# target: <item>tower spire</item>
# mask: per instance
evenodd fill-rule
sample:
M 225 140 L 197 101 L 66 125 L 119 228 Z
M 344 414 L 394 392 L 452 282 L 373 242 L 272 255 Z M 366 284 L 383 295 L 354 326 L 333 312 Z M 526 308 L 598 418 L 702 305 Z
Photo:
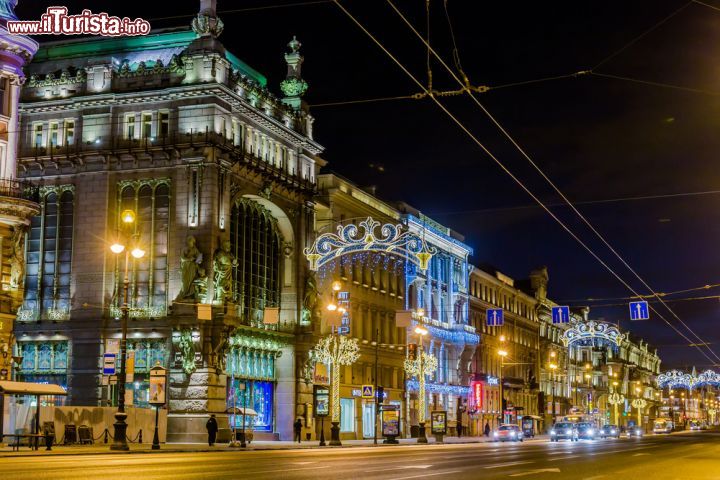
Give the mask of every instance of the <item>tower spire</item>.
M 308 89 L 308 84 L 302 78 L 301 73 L 301 69 L 304 59 L 299 50 L 302 45 L 294 35 L 293 38 L 288 44 L 290 51 L 284 55 L 287 66 L 287 73 L 286 78 L 281 82 L 280 87 L 285 96 L 282 101 L 296 109 L 300 109 L 302 102 L 301 98 Z
M 216 8 L 217 0 L 200 0 L 200 8 L 198 13 L 192 22 L 192 30 L 201 37 L 209 37 L 216 38 L 222 33 L 224 26 L 222 20 L 218 17 Z

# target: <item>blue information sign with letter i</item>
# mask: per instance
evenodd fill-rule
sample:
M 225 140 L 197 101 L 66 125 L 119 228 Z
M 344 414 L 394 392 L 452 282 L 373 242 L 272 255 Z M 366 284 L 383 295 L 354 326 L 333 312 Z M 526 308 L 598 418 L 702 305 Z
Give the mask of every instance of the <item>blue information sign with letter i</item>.
M 499 309 L 487 309 L 487 326 L 502 326 L 504 322 L 503 313 L 503 309 L 497 308 Z
M 569 306 L 555 306 L 551 308 L 552 320 L 552 324 L 558 324 L 569 323 L 570 319 L 570 311 Z
M 649 320 L 649 309 L 647 301 L 638 301 L 629 303 L 630 315 L 631 320 Z

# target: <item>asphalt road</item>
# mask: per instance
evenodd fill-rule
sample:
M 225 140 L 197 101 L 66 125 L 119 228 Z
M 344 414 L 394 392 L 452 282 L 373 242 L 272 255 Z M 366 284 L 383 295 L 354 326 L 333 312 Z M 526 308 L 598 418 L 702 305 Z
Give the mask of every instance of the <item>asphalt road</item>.
M 89 480 L 94 479 L 172 480 L 193 479 L 338 479 L 399 480 L 449 478 L 455 480 L 505 478 L 598 480 L 603 479 L 652 480 L 677 479 L 720 479 L 720 432 L 694 432 L 685 434 L 573 442 L 484 443 L 480 444 L 342 448 L 328 449 L 195 453 L 117 454 L 0 458 L 0 478 L 4 480 L 53 479 Z

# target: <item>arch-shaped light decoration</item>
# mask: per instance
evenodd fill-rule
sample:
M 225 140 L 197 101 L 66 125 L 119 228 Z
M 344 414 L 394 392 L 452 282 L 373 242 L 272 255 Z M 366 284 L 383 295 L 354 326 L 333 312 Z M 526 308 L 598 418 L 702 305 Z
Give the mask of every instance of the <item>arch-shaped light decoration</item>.
M 434 247 L 427 245 L 423 238 L 409 231 L 403 231 L 402 224 L 382 224 L 370 217 L 356 225 L 352 224 L 337 226 L 337 233 L 326 233 L 318 236 L 314 243 L 308 248 L 304 248 L 304 253 L 309 262 L 310 270 L 317 271 L 325 264 L 343 255 L 361 252 L 372 252 L 393 254 L 401 257 L 414 264 L 422 270 L 426 270 L 432 257 L 437 251 Z M 380 234 L 375 233 L 379 226 Z
M 691 374 L 678 370 L 671 370 L 658 375 L 656 381 L 657 385 L 661 388 L 669 387 L 674 388 L 680 387 L 690 389 L 694 388 L 697 382 L 697 378 Z
M 716 386 L 720 386 L 720 374 L 712 370 L 707 370 L 696 376 L 695 386 L 702 386 L 707 385 Z
M 606 323 L 590 320 L 588 321 L 581 321 L 576 323 L 570 328 L 564 332 L 562 338 L 563 344 L 567 347 L 577 344 L 591 344 L 595 345 L 596 341 L 613 344 L 618 348 L 625 340 L 628 336 L 621 333 L 614 325 Z

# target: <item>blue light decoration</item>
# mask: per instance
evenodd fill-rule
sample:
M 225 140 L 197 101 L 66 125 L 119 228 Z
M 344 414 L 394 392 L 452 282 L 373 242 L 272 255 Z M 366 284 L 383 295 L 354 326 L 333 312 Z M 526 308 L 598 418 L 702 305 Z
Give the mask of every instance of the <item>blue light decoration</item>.
M 426 382 L 425 386 L 428 393 L 449 394 L 459 396 L 466 396 L 470 394 L 470 387 L 466 386 L 442 384 Z M 406 387 L 408 391 L 415 392 L 419 390 L 419 382 L 415 379 L 406 380 Z
M 670 388 L 684 388 L 689 389 L 698 388 L 704 386 L 711 386 L 720 387 L 720 374 L 712 370 L 707 370 L 697 375 L 674 369 L 663 373 L 659 375 L 656 380 L 657 385 L 661 388 L 669 387 Z
M 679 370 L 671 370 L 658 375 L 656 382 L 660 388 L 670 387 L 668 388 L 682 388 L 691 389 L 695 386 L 697 379 L 692 375 Z
M 413 320 L 412 325 L 413 329 L 416 325 L 421 325 L 428 330 L 431 337 L 444 340 L 456 344 L 471 344 L 478 345 L 481 337 L 477 334 L 463 330 L 448 330 L 435 327 L 424 323 L 420 323 Z
M 310 270 L 317 271 L 325 264 L 344 255 L 355 253 L 370 252 L 394 254 L 416 264 L 422 270 L 426 270 L 430 259 L 436 252 L 435 248 L 427 245 L 424 239 L 409 231 L 402 232 L 403 226 L 399 224 L 383 224 L 369 217 L 357 225 L 351 224 L 337 226 L 337 233 L 327 233 L 319 235 L 313 244 L 303 250 L 309 262 Z M 380 236 L 375 233 L 379 226 Z
M 626 340 L 627 335 L 621 333 L 618 328 L 611 324 L 590 320 L 586 322 L 584 321 L 577 322 L 570 328 L 563 333 L 562 342 L 567 348 L 574 345 L 589 346 L 603 346 L 610 345 L 617 348 Z

